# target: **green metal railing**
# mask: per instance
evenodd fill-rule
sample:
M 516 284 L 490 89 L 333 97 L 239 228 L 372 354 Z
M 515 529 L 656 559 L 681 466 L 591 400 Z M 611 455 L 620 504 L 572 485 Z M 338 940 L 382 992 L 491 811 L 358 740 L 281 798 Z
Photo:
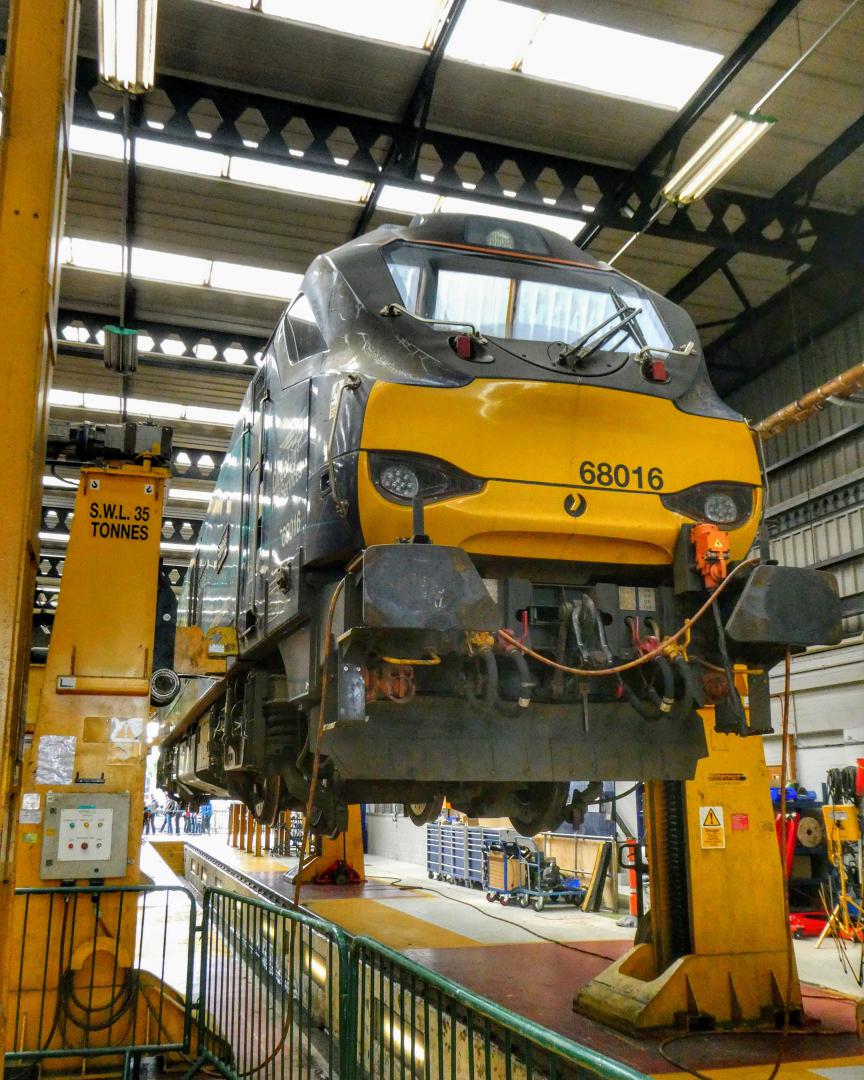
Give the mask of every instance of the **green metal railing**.
M 216 888 L 205 889 L 202 927 L 198 1040 L 200 1054 L 192 1073 L 209 1062 L 230 1080 L 252 1077 L 277 1080 L 353 1076 L 353 1001 L 350 942 L 341 928 L 306 913 L 281 907 Z
M 458 984 L 368 937 L 353 938 L 334 924 L 310 914 L 216 888 L 204 889 L 202 925 L 197 928 L 195 896 L 184 887 L 119 886 L 16 889 L 16 916 L 12 930 L 18 992 L 12 1006 L 14 1039 L 4 1061 L 12 1068 L 44 1059 L 102 1058 L 106 1066 L 114 1056 L 126 1075 L 140 1056 L 173 1053 L 190 1061 L 189 1077 L 210 1065 L 229 1080 L 571 1080 L 647 1080 L 644 1074 L 551 1031 Z M 200 932 L 200 967 L 195 966 L 196 936 Z M 177 949 L 178 929 L 188 944 Z M 194 979 L 196 970 L 200 978 L 196 1005 Z
M 319 918 L 218 889 L 205 892 L 201 964 L 198 1068 L 208 1062 L 230 1080 L 302 1080 L 314 1077 L 379 1080 L 647 1080 L 643 1074 L 537 1024 L 366 937 L 352 939 L 339 928 Z
M 11 1005 L 10 1049 L 4 1055 L 5 1065 L 12 1068 L 43 1059 L 79 1059 L 98 1056 L 122 1058 L 125 1074 L 134 1058 L 144 1054 L 189 1051 L 192 1027 L 193 977 L 197 906 L 192 891 L 180 886 L 92 886 L 16 888 L 10 971 L 17 989 Z M 185 926 L 189 946 L 179 954 L 171 924 Z
M 377 1080 L 435 1078 L 439 1080 L 528 1080 L 578 1078 L 603 1078 L 607 1080 L 648 1080 L 642 1073 L 541 1026 L 423 966 L 371 938 L 358 937 L 353 944 L 358 1015 L 357 1076 Z

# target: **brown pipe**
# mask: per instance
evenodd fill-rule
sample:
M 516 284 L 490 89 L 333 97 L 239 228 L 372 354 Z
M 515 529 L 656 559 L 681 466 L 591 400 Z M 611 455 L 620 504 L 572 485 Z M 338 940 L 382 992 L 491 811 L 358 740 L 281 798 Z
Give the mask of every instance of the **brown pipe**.
M 850 368 L 810 391 L 794 402 L 785 406 L 754 425 L 753 429 L 764 442 L 774 437 L 793 425 L 802 422 L 820 411 L 831 398 L 848 398 L 858 391 L 864 389 L 864 361 Z

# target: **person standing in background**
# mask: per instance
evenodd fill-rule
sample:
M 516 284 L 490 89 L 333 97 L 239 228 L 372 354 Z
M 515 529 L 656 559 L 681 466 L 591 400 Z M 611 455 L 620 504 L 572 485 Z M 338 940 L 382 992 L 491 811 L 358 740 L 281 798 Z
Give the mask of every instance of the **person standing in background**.
M 209 800 L 202 805 L 200 813 L 201 819 L 201 830 L 203 834 L 209 835 L 211 831 L 212 805 Z

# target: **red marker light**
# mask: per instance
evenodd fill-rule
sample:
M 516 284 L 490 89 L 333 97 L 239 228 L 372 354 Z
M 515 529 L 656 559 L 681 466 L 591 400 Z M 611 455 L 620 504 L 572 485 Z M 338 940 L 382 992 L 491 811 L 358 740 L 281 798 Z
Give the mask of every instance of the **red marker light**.
M 451 344 L 457 354 L 461 359 L 470 360 L 473 358 L 474 346 L 474 341 L 470 335 L 460 334 L 451 339 Z
M 643 365 L 643 375 L 647 380 L 660 383 L 664 383 L 668 381 L 669 377 L 665 361 L 658 359 L 647 359 Z

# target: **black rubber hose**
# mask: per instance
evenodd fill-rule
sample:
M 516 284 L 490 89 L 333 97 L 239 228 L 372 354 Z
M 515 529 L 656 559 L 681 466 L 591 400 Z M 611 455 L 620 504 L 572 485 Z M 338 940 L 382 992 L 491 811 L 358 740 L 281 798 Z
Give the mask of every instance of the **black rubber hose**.
M 680 701 L 676 702 L 674 713 L 676 717 L 684 718 L 692 710 L 698 707 L 698 690 L 694 683 L 694 673 L 689 663 L 680 655 L 676 655 L 674 659 L 674 666 L 677 670 L 684 686 L 684 694 Z
M 659 706 L 654 704 L 639 697 L 626 681 L 622 679 L 622 684 L 627 701 L 635 711 L 645 719 L 652 722 L 661 718 L 664 714 L 660 711 Z
M 518 702 L 505 701 L 499 697 L 494 704 L 498 711 L 509 717 L 519 716 L 523 715 L 531 702 L 533 688 L 535 684 L 530 672 L 525 656 L 517 650 L 511 650 L 507 655 L 513 659 L 519 674 L 520 682 Z
M 479 654 L 482 658 L 486 674 L 485 702 L 488 706 L 493 707 L 499 704 L 498 684 L 499 685 L 497 661 L 495 656 L 490 648 L 482 648 Z
M 670 713 L 675 702 L 675 694 L 674 675 L 672 667 L 669 661 L 666 657 L 661 655 L 656 658 L 656 663 L 662 679 L 662 699 L 659 706 L 660 711 L 664 716 Z

